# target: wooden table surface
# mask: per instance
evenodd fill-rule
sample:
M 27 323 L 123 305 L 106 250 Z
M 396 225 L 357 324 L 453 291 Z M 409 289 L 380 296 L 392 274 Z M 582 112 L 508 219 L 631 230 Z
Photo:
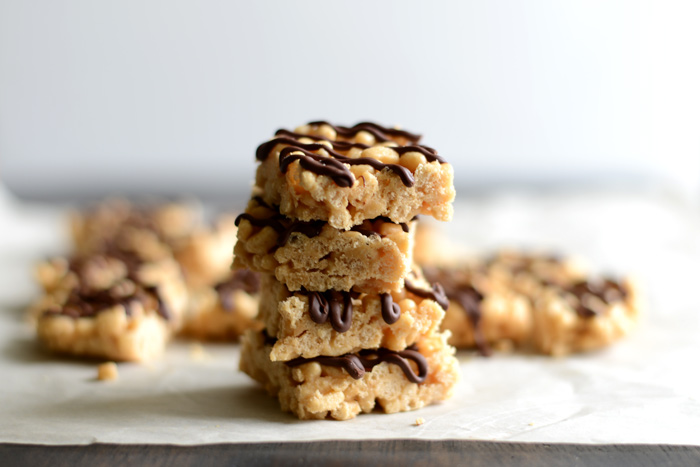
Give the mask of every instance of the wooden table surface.
M 536 466 L 696 466 L 700 465 L 700 446 L 638 445 L 592 445 L 513 443 L 473 441 L 438 441 L 392 440 L 388 441 L 336 441 L 299 443 L 225 444 L 194 446 L 96 444 L 84 446 L 51 446 L 8 444 L 0 444 L 0 465 L 14 466 L 53 467 L 88 465 L 96 467 L 110 465 L 186 466 L 231 465 L 255 466 L 270 465 L 316 465 L 365 467 L 377 465 L 422 466 L 426 467 L 467 465 L 471 467 L 507 465 Z

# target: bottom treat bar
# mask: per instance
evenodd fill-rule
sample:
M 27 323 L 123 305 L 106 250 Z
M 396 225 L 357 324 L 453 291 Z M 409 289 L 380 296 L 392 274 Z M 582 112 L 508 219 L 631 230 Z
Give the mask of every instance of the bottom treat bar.
M 259 274 L 245 269 L 230 272 L 229 277 L 224 281 L 211 288 L 203 288 L 194 293 L 187 313 L 181 333 L 186 336 L 202 340 L 233 340 L 237 338 L 249 329 L 262 330 L 262 324 L 255 319 L 258 312 L 258 295 L 260 288 L 260 281 Z
M 240 369 L 265 386 L 270 395 L 278 397 L 283 411 L 290 411 L 301 419 L 325 419 L 348 420 L 363 412 L 371 412 L 377 404 L 386 414 L 417 409 L 449 398 L 459 377 L 458 363 L 454 356 L 454 348 L 445 343 L 449 333 L 438 333 L 427 335 L 410 348 L 398 352 L 381 349 L 334 357 L 318 357 L 311 359 L 296 359 L 289 362 L 272 362 L 269 357 L 272 347 L 270 339 L 262 332 L 249 331 L 243 336 Z

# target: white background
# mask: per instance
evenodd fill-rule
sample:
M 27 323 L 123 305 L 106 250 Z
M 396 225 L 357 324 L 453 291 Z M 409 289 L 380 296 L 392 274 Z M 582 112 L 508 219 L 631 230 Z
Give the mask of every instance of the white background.
M 358 1 L 353 2 L 301 1 L 42 1 L 0 0 L 0 176 L 15 193 L 34 196 L 97 194 L 113 191 L 212 194 L 246 192 L 252 177 L 254 148 L 276 129 L 322 118 L 346 125 L 368 119 L 424 133 L 425 143 L 438 148 L 455 166 L 458 188 L 502 186 L 515 183 L 538 186 L 602 183 L 666 183 L 696 197 L 700 178 L 700 2 L 664 1 L 512 1 L 482 2 Z

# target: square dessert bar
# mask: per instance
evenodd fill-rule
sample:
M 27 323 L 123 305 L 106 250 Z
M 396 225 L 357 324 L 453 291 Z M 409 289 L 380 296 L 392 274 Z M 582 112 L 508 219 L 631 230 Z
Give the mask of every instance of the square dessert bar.
M 434 149 L 417 144 L 421 136 L 369 123 L 361 123 L 351 127 L 334 126 L 326 122 L 314 122 L 298 128 L 294 131 L 279 130 L 273 139 L 259 146 L 256 155 L 260 163 L 256 176 L 256 184 L 262 191 L 263 200 L 270 205 L 278 206 L 282 215 L 304 221 L 325 220 L 334 228 L 347 230 L 367 220 L 383 216 L 396 223 L 408 222 L 419 214 L 430 215 L 441 221 L 450 221 L 453 212 L 452 203 L 455 196 L 452 167 L 439 156 Z
M 332 289 L 346 292 L 354 287 L 365 292 L 383 292 L 400 290 L 403 286 L 403 279 L 411 269 L 415 221 L 397 224 L 384 217 L 367 220 L 347 230 L 337 230 L 324 221 L 298 221 L 287 218 L 256 196 L 251 200 L 245 213 L 238 217 L 238 240 L 235 247 L 234 267 L 245 267 L 264 273 L 272 274 L 291 290 L 323 291 Z
M 245 269 L 241 269 L 229 272 L 229 277 L 212 288 L 203 288 L 191 293 L 190 304 L 184 319 L 184 324 L 180 334 L 202 340 L 233 340 L 237 338 L 249 329 L 261 330 L 262 326 L 260 322 L 256 320 L 260 288 L 260 278 L 258 273 Z
M 590 279 L 577 261 L 542 255 L 531 255 L 512 252 L 502 252 L 481 262 L 455 264 L 448 266 L 425 266 L 424 271 L 429 280 L 441 282 L 451 303 L 441 327 L 452 332 L 451 344 L 458 347 L 477 348 L 484 354 L 490 353 L 490 347 L 533 346 L 538 352 L 554 355 L 561 355 L 605 347 L 627 334 L 637 321 L 639 309 L 636 290 L 629 280 L 619 282 L 609 279 Z
M 381 347 L 391 350 L 400 350 L 416 342 L 421 336 L 438 330 L 448 303 L 439 286 L 433 287 L 419 277 L 406 278 L 406 287 L 402 291 L 383 294 L 333 291 L 319 292 L 290 292 L 286 287 L 269 276 L 263 276 L 262 287 L 266 292 L 261 298 L 260 309 L 258 318 L 264 323 L 267 334 L 277 340 L 270 346 L 269 357 L 272 361 L 286 361 L 299 357 L 310 358 L 322 355 L 336 356 L 365 349 L 376 349 Z
M 262 332 L 249 331 L 244 335 L 241 353 L 240 369 L 263 385 L 269 394 L 278 398 L 283 411 L 293 412 L 299 419 L 325 419 L 348 420 L 363 412 L 369 413 L 378 405 L 386 414 L 417 409 L 449 398 L 459 378 L 458 362 L 454 357 L 454 348 L 446 344 L 446 334 L 430 334 L 419 339 L 415 346 L 399 351 L 382 349 L 361 351 L 336 357 L 318 357 L 311 359 L 299 359 L 288 362 L 274 362 L 269 358 L 273 342 Z
M 168 339 L 180 326 L 187 299 L 186 287 L 179 274 L 179 266 L 172 260 L 135 267 L 118 259 L 103 255 L 94 255 L 73 261 L 53 261 L 44 266 L 45 273 L 53 265 L 55 270 L 47 276 L 46 289 L 50 291 L 35 307 L 39 340 L 51 351 L 76 355 L 128 361 L 142 361 L 151 359 L 161 354 Z

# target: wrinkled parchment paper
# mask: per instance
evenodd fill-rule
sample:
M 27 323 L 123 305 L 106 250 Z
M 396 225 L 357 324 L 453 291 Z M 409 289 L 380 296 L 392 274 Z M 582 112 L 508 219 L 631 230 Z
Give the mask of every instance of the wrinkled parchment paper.
M 0 442 L 82 444 L 91 442 L 197 444 L 205 443 L 404 438 L 502 440 L 540 442 L 700 444 L 700 323 L 700 232 L 698 210 L 660 195 L 584 194 L 550 196 L 507 194 L 458 202 L 454 221 L 446 230 L 472 251 L 491 250 L 499 246 L 534 247 L 582 255 L 602 272 L 633 272 L 645 287 L 648 309 L 637 332 L 621 343 L 604 351 L 562 359 L 520 354 L 502 354 L 486 359 L 465 351 L 458 354 L 464 375 L 453 400 L 410 413 L 362 415 L 351 421 L 300 421 L 279 411 L 278 404 L 237 369 L 239 351 L 236 345 L 204 345 L 204 354 L 193 351 L 191 342 L 174 342 L 164 359 L 149 365 L 119 364 L 120 379 L 114 383 L 95 381 L 97 363 L 52 357 L 37 347 L 31 328 L 22 319 L 23 305 L 37 292 L 31 280 L 31 263 L 43 255 L 60 252 L 66 244 L 61 211 L 34 206 L 0 205 L 0 376 Z M 415 427 L 418 416 L 426 421 Z

